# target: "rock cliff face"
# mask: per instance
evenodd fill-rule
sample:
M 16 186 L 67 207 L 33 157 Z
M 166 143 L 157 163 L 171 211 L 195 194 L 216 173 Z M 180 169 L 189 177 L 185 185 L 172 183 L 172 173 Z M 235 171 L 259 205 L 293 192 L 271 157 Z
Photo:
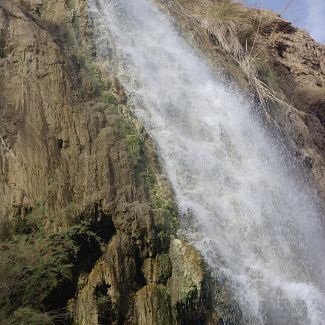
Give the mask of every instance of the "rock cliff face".
M 54 318 L 56 323 L 93 325 L 100 324 L 194 324 L 223 322 L 221 317 L 210 312 L 208 273 L 200 256 L 192 247 L 177 237 L 177 211 L 169 184 L 160 168 L 154 145 L 141 126 L 132 115 L 126 96 L 116 77 L 102 74 L 91 39 L 92 32 L 85 0 L 1 0 L 0 8 L 0 218 L 2 223 L 1 240 L 5 247 L 21 244 L 23 236 L 34 236 L 34 226 L 21 230 L 21 224 L 26 225 L 37 217 L 38 227 L 51 237 L 72 232 L 76 234 L 76 226 L 86 225 L 87 231 L 72 236 L 77 250 L 76 257 L 66 265 L 72 273 L 68 280 L 61 281 L 62 274 L 56 271 L 55 284 L 39 304 L 31 300 L 11 307 L 12 301 L 17 301 L 17 296 L 0 294 L 1 320 L 2 324 L 18 324 L 23 314 L 24 324 L 49 324 Z M 285 26 L 275 30 L 275 42 L 267 48 L 266 58 L 276 73 L 279 93 L 293 106 L 278 106 L 269 112 L 293 146 L 301 160 L 312 172 L 323 196 L 325 187 L 325 157 L 324 153 L 325 117 L 324 113 L 325 93 L 324 61 L 325 50 L 307 35 L 271 14 L 270 25 Z M 249 85 L 244 74 L 206 31 L 192 27 L 191 23 L 173 11 L 184 31 L 196 38 L 199 47 L 203 38 L 207 56 L 221 67 L 226 75 L 249 89 Z M 56 309 L 65 310 L 60 317 L 52 318 Z M 266 25 L 260 36 L 267 38 L 269 33 Z M 16 225 L 9 235 L 4 233 L 12 224 Z M 27 275 L 33 274 L 27 267 Z
M 41 1 L 19 1 L 5 0 L 0 3 L 1 56 L 0 61 L 0 117 L 1 121 L 0 190 L 1 220 L 11 224 L 17 221 L 24 224 L 34 217 L 42 207 L 40 227 L 50 234 L 61 233 L 74 226 L 87 223 L 100 244 L 84 243 L 74 263 L 73 274 L 68 286 L 50 290 L 51 302 L 46 296 L 37 307 L 31 301 L 1 315 L 3 323 L 16 323 L 20 308 L 30 305 L 39 312 L 47 313 L 54 308 L 66 308 L 71 316 L 64 314 L 62 323 L 72 322 L 76 324 L 173 324 L 205 319 L 203 287 L 205 270 L 200 255 L 176 237 L 176 210 L 169 185 L 160 169 L 153 145 L 141 126 L 133 118 L 127 103 L 127 99 L 117 79 L 102 76 L 96 61 L 96 54 L 92 46 L 86 1 L 47 0 Z M 30 324 L 32 318 L 25 313 L 24 322 Z M 14 299 L 9 293 L 8 300 Z M 10 239 L 17 237 L 17 232 Z

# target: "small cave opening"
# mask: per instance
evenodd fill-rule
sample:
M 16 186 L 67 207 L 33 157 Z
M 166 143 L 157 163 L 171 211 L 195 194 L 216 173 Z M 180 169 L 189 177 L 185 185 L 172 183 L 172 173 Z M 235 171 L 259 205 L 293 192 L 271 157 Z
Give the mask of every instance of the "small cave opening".
M 60 317 L 55 323 L 59 325 L 64 324 L 70 324 L 70 317 L 65 311 L 66 307 L 69 300 L 74 297 L 76 290 L 76 283 L 72 280 L 65 280 L 61 285 L 55 288 L 47 298 L 43 302 L 47 310 L 54 311 L 62 311 L 62 315 Z
M 63 148 L 63 140 L 62 139 L 58 139 L 57 142 L 58 147 L 61 149 Z
M 97 297 L 106 296 L 108 292 L 108 290 L 110 287 L 111 286 L 104 282 L 102 282 L 98 284 L 95 289 L 95 296 Z
M 57 140 L 57 145 L 59 149 L 65 149 L 69 147 L 69 142 L 68 140 L 58 139 Z
M 87 231 L 75 235 L 74 240 L 77 244 L 79 248 L 79 253 L 78 251 L 77 258 L 76 269 L 79 274 L 83 272 L 88 273 L 91 271 L 95 264 L 102 255 L 102 249 L 101 245 L 104 243 L 107 244 L 116 232 L 111 216 L 103 213 L 99 211 L 97 205 L 90 214 L 81 216 L 81 220 L 85 221 L 87 226 Z
M 49 310 L 63 310 L 66 306 L 69 300 L 74 297 L 77 291 L 78 278 L 81 273 L 89 273 L 92 269 L 94 265 L 101 255 L 102 254 L 100 244 L 96 238 L 83 233 L 74 235 L 73 240 L 79 248 L 76 256 L 71 258 L 71 264 L 73 264 L 72 278 L 66 279 L 59 284 L 48 296 L 44 302 L 45 306 L 47 306 Z
M 65 308 L 69 300 L 75 296 L 77 291 L 78 281 L 80 274 L 86 274 L 90 273 L 96 263 L 102 255 L 102 244 L 108 242 L 116 232 L 111 216 L 104 213 L 96 207 L 85 215 L 80 215 L 80 228 L 70 237 L 78 248 L 78 250 L 75 257 L 71 257 L 71 264 L 73 264 L 73 278 L 62 281 L 58 287 L 53 290 L 44 303 L 48 308 L 50 310 L 60 310 Z M 105 311 L 107 306 L 112 310 L 110 299 L 110 297 L 106 295 L 109 288 L 105 283 L 103 283 L 96 287 L 96 296 L 98 299 L 98 304 L 103 322 L 99 324 L 107 324 L 107 319 L 114 319 L 115 316 L 110 312 L 109 317 Z M 63 324 L 67 324 L 67 318 Z
M 95 233 L 104 243 L 108 243 L 113 236 L 116 232 L 116 230 L 112 219 L 112 215 L 109 214 L 103 211 L 101 204 L 96 203 L 87 208 L 87 211 L 82 214 L 80 219 L 89 222 L 89 230 Z
M 94 222 L 92 229 L 105 243 L 108 243 L 109 241 L 116 232 L 111 216 L 106 214 L 99 214 L 97 218 L 97 222 Z
M 77 262 L 76 269 L 78 270 L 78 274 L 83 272 L 88 273 L 92 270 L 96 262 L 100 257 L 102 253 L 100 244 L 96 238 L 82 234 L 78 235 L 76 239 L 75 239 L 79 246 L 79 251 L 77 255 Z
M 177 303 L 176 306 L 178 316 L 178 320 L 181 325 L 202 325 L 206 324 L 207 319 L 204 310 L 205 309 L 201 310 L 200 311 L 201 307 L 196 305 L 192 302 L 189 301 L 184 304 L 185 303 Z M 220 325 L 223 324 L 222 322 Z
M 0 58 L 5 58 L 6 56 L 5 54 L 6 40 L 5 34 L 3 30 L 0 30 Z
M 104 282 L 102 282 L 97 285 L 95 289 L 95 293 L 97 305 L 98 320 L 98 324 L 101 325 L 111 324 L 115 321 L 117 320 L 117 314 L 110 297 L 108 294 L 108 290 L 110 286 Z
M 145 286 L 147 283 L 147 282 L 141 268 L 142 268 L 143 262 L 140 256 L 140 249 L 141 248 L 137 247 L 135 255 L 136 272 L 135 275 L 135 282 L 140 288 Z

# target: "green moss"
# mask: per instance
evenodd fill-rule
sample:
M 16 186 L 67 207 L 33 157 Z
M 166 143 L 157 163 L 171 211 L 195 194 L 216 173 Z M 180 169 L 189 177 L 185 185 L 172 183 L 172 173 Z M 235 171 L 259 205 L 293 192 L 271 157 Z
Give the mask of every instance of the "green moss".
M 117 105 L 117 111 L 119 115 L 119 129 L 122 134 L 124 138 L 129 152 L 136 166 L 140 161 L 144 162 L 145 158 L 143 154 L 143 140 L 141 135 L 135 123 L 135 120 L 132 119 L 127 107 L 122 105 Z
M 110 105 L 117 105 L 118 103 L 117 98 L 114 96 L 115 95 L 107 91 L 103 91 L 101 97 L 102 101 L 107 104 Z
M 129 151 L 133 160 L 137 165 L 142 159 L 142 151 L 143 143 L 142 138 L 138 131 L 135 123 L 135 119 L 132 118 L 129 110 L 126 106 L 122 105 L 118 105 L 118 101 L 117 97 L 113 92 L 109 90 L 109 87 L 105 85 L 101 71 L 96 66 L 92 65 L 91 70 L 97 86 L 97 90 L 100 96 L 101 101 L 112 107 L 117 110 L 119 117 L 119 129 L 124 137 Z
M 107 87 L 106 87 L 104 82 L 102 78 L 102 74 L 100 70 L 100 69 L 96 68 L 98 67 L 92 66 L 91 69 L 92 74 L 96 83 L 97 90 L 99 93 L 100 95 L 103 91 L 107 90 Z
M 141 160 L 141 154 L 143 142 L 139 133 L 136 127 L 135 122 L 131 117 L 130 112 L 125 111 L 129 109 L 122 105 L 118 105 L 118 100 L 115 94 L 108 89 L 103 80 L 101 71 L 97 67 L 92 66 L 92 73 L 96 82 L 97 89 L 100 94 L 101 101 L 116 109 L 119 116 L 119 129 L 124 137 L 129 151 L 133 159 L 136 164 Z M 123 106 L 122 110 L 121 106 Z
M 48 218 L 48 210 L 44 205 L 40 204 L 33 209 L 24 208 L 23 211 L 19 211 L 12 209 L 7 211 L 6 215 L 2 220 L 0 236 L 0 240 L 14 239 L 20 236 L 25 235 L 33 234 L 39 232 L 43 230 L 43 223 L 46 218 Z M 9 215 L 11 215 L 10 221 L 9 219 Z
M 151 200 L 154 205 L 155 209 L 160 209 L 168 211 L 174 214 L 175 212 L 175 205 L 172 199 L 167 197 L 165 191 L 160 187 L 158 183 L 155 174 L 149 169 L 151 168 L 147 168 L 146 173 L 146 181 L 148 185 L 150 194 Z
M 41 312 L 29 306 L 25 307 L 23 307 L 16 310 L 10 318 L 7 323 L 7 325 L 51 325 L 53 324 L 53 320 L 51 316 L 50 316 L 46 313 Z
M 170 239 L 173 238 L 173 235 L 176 229 L 175 227 L 171 226 L 170 229 L 173 230 L 172 233 L 167 232 L 166 230 L 162 231 L 159 232 L 157 238 L 158 236 L 159 243 L 159 247 L 160 247 L 167 250 L 169 246 L 170 242 Z M 170 222 L 170 226 L 171 225 L 174 223 Z
M 78 206 L 77 204 L 73 202 L 69 202 L 66 207 L 66 211 L 67 215 L 69 218 L 69 219 L 73 219 L 78 212 Z
M 153 293 L 153 301 L 152 305 L 156 307 L 156 311 L 154 313 L 154 324 L 173 324 L 173 321 L 171 311 L 172 310 L 171 306 L 170 297 L 168 293 L 167 288 L 163 285 L 157 285 Z
M 142 143 L 140 139 L 137 134 L 127 134 L 126 136 L 126 140 L 129 152 L 131 153 L 133 159 L 137 162 L 141 157 L 141 147 Z
M 169 225 L 169 229 L 171 232 L 168 236 L 172 235 L 176 232 L 177 224 L 178 217 L 177 208 L 172 198 L 167 196 L 165 190 L 161 187 L 160 187 L 158 183 L 155 175 L 150 168 L 146 168 L 146 182 L 148 186 L 150 198 L 154 208 L 162 210 L 168 217 Z M 159 238 L 163 241 L 165 241 L 165 236 L 163 232 L 159 233 Z
M 119 129 L 125 138 L 126 143 L 129 151 L 133 159 L 136 164 L 141 160 L 141 154 L 143 142 L 139 133 L 136 127 L 135 122 L 131 117 L 130 112 L 125 111 L 129 109 L 122 105 L 118 106 L 118 100 L 115 94 L 110 91 L 103 81 L 101 71 L 97 68 L 93 67 L 92 72 L 96 82 L 98 89 L 100 93 L 101 100 L 108 105 L 116 108 L 119 115 Z M 120 107 L 123 106 L 123 109 Z
M 280 89 L 278 76 L 274 69 L 262 59 L 258 58 L 251 58 L 251 63 L 253 66 L 259 79 L 262 81 L 274 91 L 278 91 Z
M 166 283 L 168 279 L 171 275 L 172 271 L 171 267 L 171 263 L 168 255 L 166 254 L 158 254 L 156 260 L 157 258 L 157 268 L 158 270 L 157 275 L 157 279 L 158 283 Z

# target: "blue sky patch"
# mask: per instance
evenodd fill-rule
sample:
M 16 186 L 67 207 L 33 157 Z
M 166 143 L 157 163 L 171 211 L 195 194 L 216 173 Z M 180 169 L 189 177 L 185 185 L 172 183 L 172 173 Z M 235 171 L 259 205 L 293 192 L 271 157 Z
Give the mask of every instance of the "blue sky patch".
M 325 44 L 325 0 L 294 0 L 290 1 L 286 0 L 244 0 L 249 5 L 264 9 L 271 9 L 279 13 L 286 19 L 290 21 L 295 25 L 309 32 L 314 39 L 319 42 Z M 288 6 L 287 10 L 284 9 Z

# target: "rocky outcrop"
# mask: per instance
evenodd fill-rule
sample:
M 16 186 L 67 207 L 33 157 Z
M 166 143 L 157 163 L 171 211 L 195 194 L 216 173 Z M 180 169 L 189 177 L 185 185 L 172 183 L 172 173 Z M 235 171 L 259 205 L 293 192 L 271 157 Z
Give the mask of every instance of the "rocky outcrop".
M 86 0 L 29 0 L 19 1 L 5 0 L 0 2 L 0 126 L 0 199 L 1 221 L 28 220 L 38 208 L 42 206 L 41 227 L 48 234 L 64 231 L 87 222 L 91 224 L 91 234 L 100 245 L 82 240 L 83 246 L 75 261 L 73 278 L 58 291 L 65 294 L 55 296 L 53 292 L 41 308 L 44 313 L 59 308 L 68 309 L 70 317 L 64 315 L 64 323 L 72 322 L 76 324 L 188 324 L 182 307 L 187 308 L 186 314 L 203 321 L 205 308 L 202 302 L 205 271 L 200 256 L 195 250 L 176 238 L 176 211 L 169 184 L 162 173 L 155 152 L 154 145 L 139 123 L 133 118 L 124 92 L 115 76 L 105 76 L 101 73 L 92 43 Z
M 281 20 L 285 26 L 275 32 L 274 42 L 269 45 L 268 59 L 272 68 L 275 72 L 276 78 L 278 82 L 278 91 L 283 94 L 286 101 L 293 106 L 286 110 L 282 107 L 284 112 L 279 113 L 275 112 L 274 117 L 280 126 L 294 142 L 305 167 L 310 169 L 318 186 L 321 197 L 325 199 L 325 121 L 324 117 L 325 109 L 325 47 L 315 42 L 306 32 L 292 27 L 290 23 L 284 21 L 272 13 L 268 13 L 273 19 L 273 24 Z M 268 33 L 264 32 L 263 37 L 268 38 Z
M 134 258 L 134 248 L 125 234 L 117 235 L 111 241 L 103 257 L 95 266 L 89 275 L 79 280 L 79 288 L 77 297 L 69 302 L 69 307 L 76 324 L 197 324 L 203 323 L 207 318 L 206 314 L 207 309 L 203 302 L 204 293 L 205 273 L 202 260 L 196 251 L 190 246 L 177 239 L 172 240 L 169 252 L 146 259 L 142 266 L 142 270 L 137 270 L 137 262 Z
M 44 324 L 56 309 L 69 311 L 55 322 L 90 325 L 109 324 L 216 324 L 228 319 L 226 313 L 234 315 L 232 322 L 238 324 L 241 317 L 222 284 L 209 282 L 208 272 L 198 252 L 183 240 L 177 237 L 177 213 L 171 189 L 159 165 L 154 145 L 143 128 L 132 116 L 127 97 L 115 76 L 102 74 L 92 39 L 86 0 L 1 0 L 0 8 L 0 221 L 26 221 L 41 208 L 42 214 L 37 213 L 43 232 L 51 235 L 60 232 L 60 240 L 64 243 L 62 232 L 88 224 L 92 225 L 74 238 L 83 244 L 75 259 L 71 259 L 73 274 L 68 280 L 57 282 L 58 290 L 49 294 L 41 308 L 31 301 L 17 317 L 29 317 L 32 307 L 41 309 L 37 315 L 40 324 Z M 313 41 L 308 36 L 272 14 L 267 14 L 269 18 L 260 35 L 262 43 L 272 34 L 274 41 L 267 46 L 264 63 L 276 74 L 277 91 L 280 97 L 292 105 L 274 105 L 269 113 L 291 143 L 301 162 L 311 170 L 322 194 L 325 186 L 324 162 L 324 48 Z M 218 66 L 218 71 L 245 89 L 251 89 L 247 78 L 236 62 L 222 48 L 211 35 L 172 10 L 183 29 L 205 53 L 212 64 Z M 220 309 L 212 313 L 208 287 L 213 288 Z M 263 80 L 269 79 L 270 75 L 262 69 L 258 72 Z M 27 238 L 33 230 L 27 229 Z

